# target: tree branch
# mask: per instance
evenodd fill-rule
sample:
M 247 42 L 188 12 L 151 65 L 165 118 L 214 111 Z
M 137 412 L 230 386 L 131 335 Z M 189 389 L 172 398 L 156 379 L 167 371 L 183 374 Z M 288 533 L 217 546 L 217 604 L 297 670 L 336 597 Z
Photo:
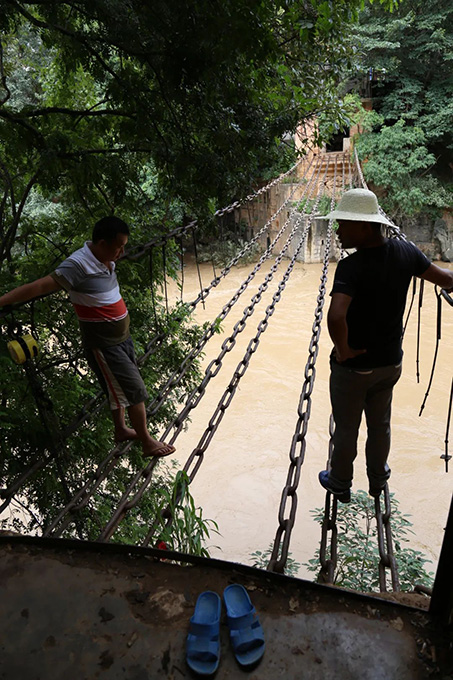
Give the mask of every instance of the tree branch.
M 3 88 L 7 92 L 4 98 L 0 100 L 0 106 L 6 103 L 11 96 L 11 93 L 7 85 L 6 76 L 4 71 L 3 56 L 3 46 L 0 40 L 0 82 Z
M 20 112 L 22 117 L 36 117 L 51 114 L 62 114 L 75 117 L 100 116 L 101 115 L 113 115 L 125 117 L 134 118 L 135 114 L 134 113 L 121 110 L 107 109 L 93 110 L 89 109 L 81 110 L 77 110 L 61 107 L 47 107 L 42 109 L 38 109 L 31 111 Z

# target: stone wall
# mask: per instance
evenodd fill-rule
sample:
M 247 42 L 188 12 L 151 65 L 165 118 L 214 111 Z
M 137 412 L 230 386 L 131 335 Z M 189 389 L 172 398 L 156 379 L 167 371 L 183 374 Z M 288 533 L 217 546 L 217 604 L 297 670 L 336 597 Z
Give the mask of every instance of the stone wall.
M 420 218 L 416 221 L 412 220 L 408 220 L 400 226 L 408 239 L 412 241 L 432 260 L 439 260 L 447 262 L 453 262 L 453 215 L 449 212 L 444 212 L 442 218 L 433 219 L 425 218 Z

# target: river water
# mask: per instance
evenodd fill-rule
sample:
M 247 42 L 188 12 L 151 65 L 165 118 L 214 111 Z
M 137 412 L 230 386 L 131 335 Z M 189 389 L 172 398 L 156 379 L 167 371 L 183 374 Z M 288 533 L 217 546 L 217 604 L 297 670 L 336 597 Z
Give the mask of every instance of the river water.
M 251 564 L 254 550 L 264 551 L 273 542 L 278 525 L 278 510 L 289 467 L 289 451 L 298 416 L 297 411 L 312 330 L 322 265 L 297 263 L 258 347 L 196 475 L 191 487 L 197 505 L 203 507 L 203 516 L 218 522 L 220 535 L 211 535 L 209 549 L 212 557 Z M 447 474 L 440 456 L 443 452 L 452 372 L 453 340 L 453 309 L 444 303 L 441 341 L 434 381 L 423 416 L 418 416 L 429 379 L 436 335 L 436 301 L 433 285 L 426 283 L 421 318 L 420 383 L 416 379 L 417 304 L 411 314 L 404 342 L 404 373 L 394 391 L 390 490 L 396 494 L 401 512 L 408 515 L 414 532 L 406 546 L 422 551 L 433 562 L 427 569 L 434 570 L 438 559 L 453 488 L 453 469 Z M 328 451 L 328 426 L 330 411 L 328 391 L 330 342 L 326 325 L 328 299 L 336 264 L 330 263 L 326 302 L 323 319 L 305 458 L 299 483 L 297 516 L 291 539 L 290 556 L 302 565 L 314 556 L 320 540 L 320 526 L 312 520 L 310 510 L 324 506 L 325 494 L 318 481 L 318 470 L 325 469 Z M 182 466 L 202 435 L 221 397 L 257 328 L 288 265 L 284 259 L 243 332 L 239 334 L 234 349 L 226 355 L 221 372 L 211 381 L 204 397 L 193 412 L 189 429 L 177 439 L 177 458 Z M 235 268 L 208 296 L 204 308 L 199 304 L 194 317 L 198 323 L 214 319 L 246 278 L 253 265 Z M 221 346 L 271 268 L 272 262 L 268 260 L 222 324 L 223 332 L 212 339 L 206 347 L 203 367 L 218 355 Z M 199 293 L 198 271 L 192 260 L 188 260 L 184 272 L 183 299 L 189 302 Z M 364 433 L 362 424 L 353 490 L 368 489 L 364 456 Z M 204 287 L 213 279 L 212 265 L 199 265 Z M 302 566 L 298 576 L 312 579 L 313 575 Z M 174 297 L 178 292 L 171 286 L 170 292 Z M 452 425 L 450 451 L 453 447 L 453 429 Z

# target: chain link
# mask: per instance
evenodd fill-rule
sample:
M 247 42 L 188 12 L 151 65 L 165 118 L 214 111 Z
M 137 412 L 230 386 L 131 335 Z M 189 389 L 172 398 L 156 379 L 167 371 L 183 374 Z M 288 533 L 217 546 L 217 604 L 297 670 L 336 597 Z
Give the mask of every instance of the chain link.
M 318 577 L 318 581 L 329 584 L 333 584 L 335 572 L 337 566 L 338 546 L 337 542 L 338 532 L 336 524 L 337 514 L 337 499 L 331 494 L 327 492 L 325 502 L 325 512 L 322 525 L 320 549 L 319 557 L 321 565 L 321 569 Z M 328 461 L 330 461 L 333 450 L 333 446 L 334 422 L 332 413 L 329 418 L 329 448 Z M 332 532 L 330 539 L 330 559 L 326 555 L 329 530 Z
M 244 356 L 237 366 L 232 378 L 219 401 L 207 427 L 196 446 L 191 453 L 183 469 L 187 474 L 191 483 L 204 459 L 205 453 L 219 426 L 227 409 L 232 401 L 240 381 L 248 367 L 252 356 L 256 351 L 259 345 L 261 337 L 268 327 L 270 317 L 272 316 L 284 290 L 295 263 L 308 235 L 314 215 L 323 191 L 319 191 L 312 210 L 312 214 L 308 217 L 303 233 L 291 259 L 287 269 L 273 296 L 271 304 L 267 307 L 264 318 L 259 322 L 256 335 L 249 343 Z M 153 525 L 144 540 L 142 545 L 146 546 L 152 540 L 159 525 L 158 520 Z M 302 217 L 297 220 L 293 231 L 295 231 L 301 221 Z M 167 516 L 169 511 L 167 507 L 162 516 Z M 283 250 L 277 259 L 281 261 Z M 167 525 L 171 522 L 172 518 L 168 518 Z M 327 163 L 324 179 L 327 173 L 328 165 Z
M 408 239 L 399 227 L 393 223 L 381 207 L 379 205 L 379 213 L 384 217 L 391 222 L 391 225 L 386 225 L 386 227 L 390 233 L 391 236 L 405 241 Z M 365 180 L 358 156 L 357 150 L 358 149 L 354 148 L 354 152 L 355 162 L 360 184 L 364 188 L 368 190 L 368 186 Z
M 198 296 L 192 302 L 188 303 L 188 307 L 195 308 L 198 303 L 205 300 L 211 290 L 219 284 L 223 278 L 227 276 L 230 271 L 261 237 L 268 231 L 270 226 L 277 218 L 287 205 L 301 185 L 309 171 L 313 163 L 313 158 L 312 158 L 303 176 L 294 189 L 268 221 L 264 225 L 245 245 L 231 260 L 220 273 L 219 276 L 215 277 L 207 287 L 201 290 Z M 315 172 L 320 162 L 318 158 L 314 171 Z M 309 181 L 312 182 L 313 174 Z
M 301 467 L 305 458 L 306 442 L 306 436 L 311 410 L 311 395 L 313 391 L 316 373 L 315 368 L 319 345 L 319 340 L 321 329 L 322 311 L 324 303 L 332 233 L 332 221 L 330 220 L 328 225 L 322 273 L 312 329 L 312 335 L 309 345 L 308 359 L 306 364 L 304 373 L 305 379 L 303 385 L 298 407 L 298 418 L 289 453 L 290 463 L 286 485 L 283 490 L 278 515 L 279 526 L 278 526 L 271 556 L 267 570 L 283 573 L 287 559 L 291 534 L 295 522 L 297 507 L 297 489 L 300 477 Z M 333 188 L 331 206 L 333 206 L 335 199 L 337 167 L 337 159 L 335 162 Z M 318 193 L 316 208 L 324 192 L 324 186 Z M 285 517 L 287 502 L 291 503 L 289 512 Z M 299 455 L 295 452 L 300 444 Z
M 149 241 L 130 250 L 119 259 L 137 260 L 146 252 L 151 248 L 163 246 L 170 240 L 184 237 L 192 230 L 198 227 L 198 220 L 195 219 L 185 226 L 178 227 L 162 236 L 154 238 Z M 243 199 L 236 201 L 225 207 L 215 211 L 214 217 L 221 217 L 228 213 L 230 213 L 239 208 L 244 204 L 253 200 L 276 185 L 289 175 L 294 172 L 297 168 L 306 158 L 302 156 L 289 170 L 270 181 L 267 185 L 248 195 Z
M 392 586 L 394 592 L 400 591 L 400 586 L 397 565 L 393 549 L 393 542 L 390 523 L 391 513 L 391 504 L 388 484 L 386 483 L 383 493 L 384 497 L 384 512 L 382 512 L 381 505 L 381 496 L 375 498 L 375 512 L 377 527 L 377 536 L 380 560 L 379 565 L 379 580 L 381 592 L 387 592 L 386 575 L 386 569 L 390 570 Z
M 253 314 L 255 307 L 261 299 L 282 259 L 294 237 L 301 222 L 305 216 L 303 212 L 296 222 L 285 244 L 270 271 L 247 307 L 245 308 L 242 319 L 235 324 L 232 335 L 223 342 L 219 356 L 211 362 L 206 369 L 204 378 L 195 390 L 189 396 L 183 409 L 167 428 L 160 440 L 173 444 L 183 428 L 190 413 L 199 403 L 205 394 L 206 388 L 211 379 L 217 375 L 221 368 L 223 359 L 226 353 L 231 351 L 235 345 L 237 336 L 245 326 L 244 321 Z M 124 494 L 111 518 L 100 534 L 98 540 L 102 541 L 107 540 L 112 536 L 118 525 L 128 510 L 137 505 L 150 482 L 156 462 L 152 460 L 144 470 L 135 475 Z M 133 498 L 127 499 L 139 481 L 143 482 Z M 314 181 L 309 197 L 317 184 Z M 308 218 L 307 231 L 312 221 Z M 324 177 L 327 173 L 328 164 L 327 162 Z M 318 172 L 318 178 L 322 164 L 321 162 Z M 173 429 L 173 434 L 168 438 Z
M 119 457 L 128 450 L 130 446 L 113 449 L 87 481 L 83 487 L 47 528 L 44 535 L 50 535 L 60 521 L 66 512 L 79 509 L 81 498 L 85 498 L 93 481 L 97 482 L 96 488 L 111 471 Z M 216 322 L 214 322 L 196 346 L 186 358 L 179 370 L 174 373 L 163 387 L 148 409 L 148 415 L 154 415 L 162 404 L 169 393 L 181 381 L 195 357 L 199 355 L 208 340 L 215 334 Z M 64 441 L 83 424 L 99 412 L 106 401 L 101 391 L 82 408 L 78 416 L 62 430 L 60 437 Z M 6 499 L 0 507 L 0 512 L 5 509 L 21 486 L 35 473 L 46 466 L 54 457 L 48 456 L 40 461 L 36 462 L 11 485 L 0 491 L 0 497 Z M 219 319 L 223 320 L 244 291 L 270 253 L 289 223 L 289 218 L 260 260 L 259 264 L 231 301 L 227 309 L 223 309 Z M 251 245 L 245 247 L 214 280 L 189 306 L 193 308 L 201 301 L 205 300 L 210 290 L 220 282 L 243 255 Z M 253 239 L 253 243 L 264 233 L 287 205 L 303 182 L 313 163 L 312 158 L 300 181 L 275 213 Z M 159 333 L 147 343 L 144 354 L 138 357 L 137 364 L 141 365 L 153 354 L 166 338 L 165 333 Z M 257 196 L 275 185 L 295 170 L 303 159 L 300 159 L 292 168 L 256 192 Z M 194 222 L 183 228 L 188 231 L 196 226 Z M 312 176 L 305 187 L 303 197 L 312 180 Z M 251 195 L 244 200 L 251 200 Z M 291 215 L 296 211 L 292 208 Z M 230 208 L 224 208 L 225 213 Z

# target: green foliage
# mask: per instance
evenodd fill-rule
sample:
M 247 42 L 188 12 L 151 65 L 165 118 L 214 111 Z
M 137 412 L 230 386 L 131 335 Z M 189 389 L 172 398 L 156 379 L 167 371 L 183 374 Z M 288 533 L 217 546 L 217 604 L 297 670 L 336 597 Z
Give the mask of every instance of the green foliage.
M 156 533 L 169 549 L 193 555 L 198 555 L 209 558 L 209 552 L 204 543 L 209 539 L 211 532 L 219 533 L 217 523 L 213 520 L 207 520 L 203 518 L 201 508 L 196 506 L 193 498 L 189 490 L 189 479 L 185 471 L 179 471 L 176 475 L 172 488 L 162 487 L 158 494 L 158 510 L 157 517 L 160 522 L 157 527 Z M 166 519 L 168 515 L 172 518 L 170 523 Z
M 360 592 L 379 592 L 379 577 L 378 566 L 380 561 L 376 534 L 374 501 L 363 489 L 351 494 L 351 503 L 337 505 L 338 550 L 337 565 L 334 577 L 334 583 L 339 586 L 353 589 Z M 391 524 L 395 556 L 398 568 L 401 591 L 412 591 L 416 583 L 432 587 L 432 573 L 426 573 L 425 564 L 430 561 L 420 552 L 404 546 L 410 539 L 407 535 L 413 533 L 410 528 L 413 524 L 400 512 L 395 494 L 391 494 Z M 311 572 L 320 572 L 319 550 L 316 556 L 305 565 Z M 322 525 L 324 517 L 324 509 L 319 508 L 311 511 L 315 521 Z
M 252 566 L 261 569 L 266 569 L 271 557 L 273 549 L 273 543 L 264 551 L 255 550 L 250 556 L 253 561 Z M 291 557 L 289 552 L 285 566 L 285 575 L 296 577 L 297 576 L 301 565 Z
M 201 262 L 211 262 L 217 267 L 224 267 L 227 265 L 241 253 L 242 253 L 247 245 L 248 241 L 229 232 L 226 232 L 221 240 L 214 241 L 208 245 L 203 245 L 198 248 L 198 260 Z M 255 261 L 260 251 L 260 245 L 256 243 L 246 249 L 243 255 L 237 260 L 237 264 L 242 265 L 246 265 Z
M 381 77 L 373 82 L 372 97 L 375 110 L 365 121 L 365 133 L 357 140 L 357 147 L 364 164 L 364 173 L 366 180 L 383 189 L 382 204 L 397 221 L 405 217 L 423 213 L 437 217 L 443 209 L 453 207 L 451 195 L 451 165 L 453 161 L 452 100 L 453 76 L 451 68 L 453 53 L 453 6 L 440 0 L 428 3 L 421 0 L 408 0 L 401 3 L 392 15 L 388 16 L 376 5 L 364 9 L 353 39 L 359 44 L 360 67 L 364 75 L 372 67 Z
M 316 211 L 316 214 L 322 215 L 326 214 L 331 211 L 331 198 L 327 195 L 323 195 L 319 201 Z M 316 199 L 304 199 L 296 203 L 298 212 L 306 212 L 307 214 L 311 214 L 313 210 Z

